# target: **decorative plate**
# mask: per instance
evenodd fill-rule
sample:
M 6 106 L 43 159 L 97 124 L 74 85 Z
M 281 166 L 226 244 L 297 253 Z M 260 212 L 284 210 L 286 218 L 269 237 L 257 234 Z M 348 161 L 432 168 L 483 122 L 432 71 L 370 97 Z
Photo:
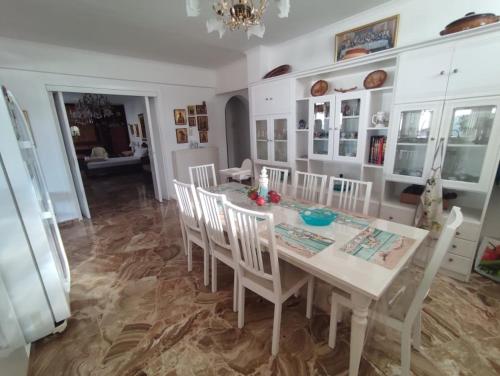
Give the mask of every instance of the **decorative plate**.
M 347 50 L 342 60 L 347 60 L 352 58 L 364 56 L 368 54 L 369 54 L 370 51 L 368 49 L 362 48 L 353 48 L 348 50 Z
M 366 89 L 372 89 L 381 87 L 384 83 L 387 77 L 387 75 L 386 71 L 382 70 L 377 70 L 368 74 L 364 80 L 363 84 Z
M 291 69 L 291 66 L 286 64 L 284 65 L 282 65 L 275 68 L 266 74 L 263 78 L 264 79 L 270 78 L 289 73 Z
M 328 90 L 329 85 L 328 84 L 327 82 L 323 80 L 319 80 L 312 85 L 311 90 L 311 95 L 314 96 L 321 96 L 325 94 Z

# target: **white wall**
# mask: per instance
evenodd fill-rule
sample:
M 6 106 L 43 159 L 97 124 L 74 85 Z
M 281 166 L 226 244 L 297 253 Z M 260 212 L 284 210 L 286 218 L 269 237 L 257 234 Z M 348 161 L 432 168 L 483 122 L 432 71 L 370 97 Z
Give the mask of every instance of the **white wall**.
M 185 108 L 191 104 L 199 104 L 203 101 L 207 101 L 209 121 L 209 144 L 225 149 L 225 122 L 217 122 L 215 111 L 215 71 L 110 55 L 0 38 L 0 84 L 5 85 L 14 93 L 23 108 L 28 110 L 43 169 L 59 222 L 78 217 L 78 204 L 74 202 L 73 184 L 65 156 L 59 128 L 50 105 L 47 85 L 88 88 L 105 91 L 111 94 L 119 94 L 156 95 L 158 99 L 158 124 L 162 148 L 162 161 L 166 171 L 162 189 L 165 197 L 174 190 L 171 184 L 172 176 L 171 151 L 175 149 L 187 148 L 188 144 L 176 145 L 173 108 Z M 220 153 L 221 165 L 226 165 L 226 153 Z
M 397 14 L 401 15 L 400 19 L 397 46 L 402 46 L 440 37 L 439 33 L 447 24 L 471 11 L 478 13 L 488 12 L 500 14 L 500 1 L 496 0 L 396 0 L 358 14 L 305 35 L 265 49 L 263 53 L 259 49 L 247 50 L 249 82 L 256 82 L 270 69 L 283 64 L 290 64 L 294 72 L 331 65 L 334 61 L 334 37 L 337 33 Z
M 247 75 L 247 61 L 246 57 L 221 67 L 216 70 L 216 93 L 219 94 L 235 91 L 247 88 L 248 84 Z

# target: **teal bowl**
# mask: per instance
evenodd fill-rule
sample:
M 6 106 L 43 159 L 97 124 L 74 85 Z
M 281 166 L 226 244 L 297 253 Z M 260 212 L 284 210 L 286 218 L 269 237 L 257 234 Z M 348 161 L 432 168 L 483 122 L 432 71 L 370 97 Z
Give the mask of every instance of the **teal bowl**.
M 334 221 L 337 216 L 337 214 L 331 210 L 327 209 L 323 209 L 317 208 L 319 209 L 308 209 L 302 210 L 299 214 L 306 224 L 314 226 L 326 226 L 330 224 Z

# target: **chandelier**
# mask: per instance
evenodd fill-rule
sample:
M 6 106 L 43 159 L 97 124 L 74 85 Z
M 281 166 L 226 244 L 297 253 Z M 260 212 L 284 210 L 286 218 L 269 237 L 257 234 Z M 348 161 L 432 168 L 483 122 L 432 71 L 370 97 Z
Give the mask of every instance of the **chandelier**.
M 208 32 L 217 31 L 221 39 L 227 29 L 232 31 L 239 30 L 245 30 L 249 39 L 252 34 L 262 38 L 265 32 L 265 26 L 263 22 L 263 18 L 268 4 L 268 0 L 212 0 L 212 10 L 214 14 L 214 18 L 209 19 L 206 24 Z M 186 0 L 186 7 L 188 16 L 193 17 L 200 15 L 200 0 Z M 279 12 L 278 16 L 281 18 L 288 17 L 290 5 L 290 0 L 274 0 L 278 6 Z
M 80 124 L 90 123 L 91 124 L 102 119 L 112 117 L 114 113 L 109 99 L 107 96 L 99 94 L 93 94 L 85 93 L 82 98 L 80 98 L 76 104 L 74 112 L 72 114 L 73 118 Z

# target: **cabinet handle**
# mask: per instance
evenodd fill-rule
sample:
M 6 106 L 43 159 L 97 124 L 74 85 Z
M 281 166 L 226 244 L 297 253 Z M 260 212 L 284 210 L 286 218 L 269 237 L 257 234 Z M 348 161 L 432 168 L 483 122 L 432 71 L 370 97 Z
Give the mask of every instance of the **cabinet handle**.
M 453 258 L 449 258 L 448 260 L 449 262 L 453 262 L 455 260 Z
M 446 72 L 443 70 L 441 71 L 440 72 L 439 74 L 442 76 L 445 75 Z
M 273 100 L 272 96 L 271 98 L 270 96 L 269 100 Z
M 431 141 L 435 141 L 435 137 L 431 137 L 430 139 Z
M 389 220 L 393 220 L 393 217 L 391 216 L 389 216 Z
M 458 247 L 456 245 L 452 245 L 452 248 L 455 249 Z
M 456 236 L 459 236 L 461 233 L 457 231 L 456 234 Z
M 456 74 L 457 72 L 458 74 L 458 69 L 456 68 L 452 70 L 452 73 Z

